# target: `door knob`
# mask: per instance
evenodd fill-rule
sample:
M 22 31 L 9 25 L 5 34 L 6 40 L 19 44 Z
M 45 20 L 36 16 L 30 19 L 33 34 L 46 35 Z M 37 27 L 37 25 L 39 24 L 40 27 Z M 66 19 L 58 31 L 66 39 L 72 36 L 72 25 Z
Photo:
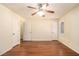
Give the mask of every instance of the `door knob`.
M 12 33 L 12 35 L 15 35 L 15 33 Z

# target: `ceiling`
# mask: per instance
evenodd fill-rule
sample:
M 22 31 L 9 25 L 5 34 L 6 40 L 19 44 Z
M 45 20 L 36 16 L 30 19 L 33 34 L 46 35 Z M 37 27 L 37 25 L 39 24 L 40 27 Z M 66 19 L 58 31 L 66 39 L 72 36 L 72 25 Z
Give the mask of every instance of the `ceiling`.
M 77 6 L 79 6 L 79 4 L 77 3 L 53 3 L 49 4 L 48 10 L 49 9 L 50 9 L 56 12 L 52 14 L 49 13 L 46 13 L 46 17 L 53 18 L 60 18 L 61 17 L 71 10 Z M 35 11 L 31 9 L 26 7 L 26 6 L 30 6 L 37 7 L 36 4 L 37 3 L 4 3 L 6 4 L 1 4 L 7 7 L 21 16 L 25 18 L 30 17 L 32 12 Z M 32 17 L 34 17 L 33 15 Z M 38 15 L 37 14 L 37 16 L 38 16 Z M 39 15 L 39 17 L 40 17 L 40 16 Z

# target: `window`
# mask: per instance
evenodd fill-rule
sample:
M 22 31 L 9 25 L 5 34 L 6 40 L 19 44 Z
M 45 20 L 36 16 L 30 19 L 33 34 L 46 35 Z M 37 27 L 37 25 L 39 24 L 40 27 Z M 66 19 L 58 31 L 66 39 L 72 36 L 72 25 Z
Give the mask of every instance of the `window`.
M 61 33 L 64 34 L 64 22 L 61 22 Z

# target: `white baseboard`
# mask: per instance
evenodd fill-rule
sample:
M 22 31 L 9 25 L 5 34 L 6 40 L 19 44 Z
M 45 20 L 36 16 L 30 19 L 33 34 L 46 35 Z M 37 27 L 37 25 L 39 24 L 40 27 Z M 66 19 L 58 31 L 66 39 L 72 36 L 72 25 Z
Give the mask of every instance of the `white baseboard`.
M 79 51 L 72 47 L 70 43 L 65 42 L 62 40 L 57 40 L 62 43 L 74 51 L 79 54 Z
M 33 39 L 31 40 L 27 39 L 22 41 L 53 41 L 50 39 L 46 39 L 48 40 L 44 39 L 46 40 L 42 39 Z M 55 40 L 57 40 L 56 38 Z
M 19 42 L 15 44 L 14 45 L 7 48 L 0 53 L 0 55 L 2 55 L 7 52 L 9 51 L 14 47 L 19 44 L 21 44 Z
M 12 49 L 14 47 L 9 47 L 11 48 L 4 49 L 6 50 L 1 53 L 0 54 L 1 55 L 2 55 Z

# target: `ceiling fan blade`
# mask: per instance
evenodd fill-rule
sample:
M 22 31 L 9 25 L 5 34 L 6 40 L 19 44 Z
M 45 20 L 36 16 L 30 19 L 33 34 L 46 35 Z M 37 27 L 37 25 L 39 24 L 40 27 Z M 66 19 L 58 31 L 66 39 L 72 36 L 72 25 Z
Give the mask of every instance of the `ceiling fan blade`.
M 34 12 L 33 14 L 32 12 L 32 16 L 36 14 L 38 12 Z
M 45 10 L 50 13 L 54 13 L 56 12 L 49 10 Z
M 37 9 L 35 7 L 27 6 L 28 8 Z

